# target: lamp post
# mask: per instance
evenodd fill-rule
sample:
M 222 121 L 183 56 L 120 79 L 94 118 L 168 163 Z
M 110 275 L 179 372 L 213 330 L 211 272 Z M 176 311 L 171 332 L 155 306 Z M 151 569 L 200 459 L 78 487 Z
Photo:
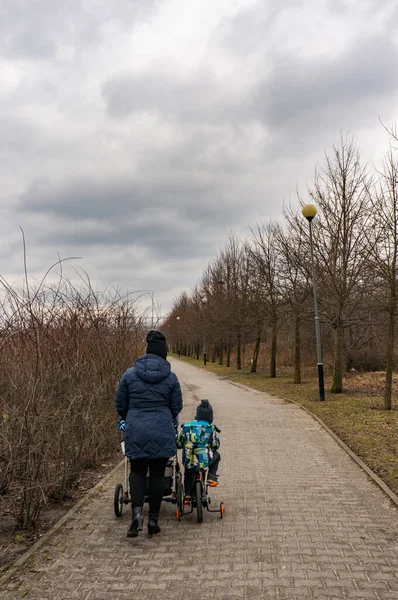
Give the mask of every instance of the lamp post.
M 319 390 L 320 401 L 325 401 L 324 382 L 324 374 L 322 356 L 320 330 L 320 326 L 318 312 L 317 291 L 315 271 L 313 249 L 312 222 L 313 218 L 316 216 L 317 210 L 315 206 L 311 204 L 305 204 L 302 209 L 302 213 L 309 223 L 310 249 L 312 270 L 313 288 L 314 304 L 315 322 L 315 326 L 317 349 L 317 358 Z
M 206 298 L 200 297 L 200 302 L 199 307 L 200 315 L 202 320 L 203 332 L 203 363 L 205 367 L 207 363 L 206 339 L 206 318 L 205 314 L 206 304 Z
M 178 332 L 178 321 L 180 320 L 180 316 L 178 316 L 176 317 L 177 325 L 177 350 L 179 358 L 181 354 L 180 348 L 180 344 Z

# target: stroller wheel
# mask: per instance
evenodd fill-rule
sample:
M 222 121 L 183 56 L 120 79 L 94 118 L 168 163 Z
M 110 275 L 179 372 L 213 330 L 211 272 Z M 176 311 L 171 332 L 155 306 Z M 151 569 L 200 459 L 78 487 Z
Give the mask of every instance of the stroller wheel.
M 176 501 L 179 512 L 182 513 L 184 504 L 183 499 L 183 488 L 181 478 L 181 474 L 177 472 L 176 477 Z
M 195 496 L 196 502 L 197 518 L 197 522 L 202 524 L 203 520 L 203 502 L 202 493 L 203 489 L 202 486 L 202 482 L 198 479 L 195 484 Z
M 118 519 L 122 516 L 123 504 L 123 485 L 119 483 L 119 484 L 116 485 L 114 495 L 114 509 L 115 515 Z

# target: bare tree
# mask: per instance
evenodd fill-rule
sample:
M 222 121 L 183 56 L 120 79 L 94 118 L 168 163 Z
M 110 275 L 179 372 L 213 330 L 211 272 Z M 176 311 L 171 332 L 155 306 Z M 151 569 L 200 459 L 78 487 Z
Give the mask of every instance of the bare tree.
M 370 183 L 367 166 L 361 164 L 360 155 L 353 140 L 341 139 L 340 147 L 334 147 L 331 156 L 326 156 L 325 166 L 316 173 L 315 185 L 310 193 L 319 210 L 316 218 L 313 222 L 314 242 L 314 250 L 319 280 L 319 299 L 334 334 L 334 351 L 332 393 L 339 393 L 343 392 L 343 338 L 344 330 L 355 316 L 355 310 L 362 300 L 361 287 L 357 284 L 364 278 L 371 249 L 368 238 L 367 230 L 372 220 L 370 197 Z
M 276 377 L 277 338 L 279 323 L 279 312 L 281 305 L 281 301 L 279 271 L 279 259 L 276 241 L 280 231 L 280 225 L 276 223 L 271 222 L 262 226 L 258 226 L 256 231 L 252 231 L 253 237 L 251 251 L 251 255 L 257 265 L 258 271 L 258 276 L 261 282 L 261 287 L 263 291 L 263 296 L 271 331 L 270 377 Z
M 257 261 L 253 257 L 252 248 L 247 240 L 244 245 L 244 268 L 248 276 L 248 291 L 247 310 L 248 316 L 247 320 L 248 332 L 251 338 L 255 338 L 251 369 L 251 373 L 256 373 L 259 359 L 261 343 L 264 337 L 264 332 L 267 315 L 267 311 L 264 293 L 264 288 L 258 267 Z
M 394 354 L 396 319 L 398 304 L 398 282 L 397 278 L 398 254 L 398 162 L 395 154 L 391 148 L 384 161 L 383 169 L 380 175 L 378 189 L 373 200 L 373 212 L 376 220 L 377 236 L 377 244 L 371 247 L 375 250 L 371 253 L 375 261 L 376 272 L 381 282 L 385 284 L 388 291 L 386 302 L 387 306 L 388 322 L 387 356 L 384 398 L 384 408 L 390 411 L 392 407 L 392 379 L 394 363 Z
M 242 351 L 246 338 L 246 334 L 250 312 L 248 304 L 249 296 L 249 273 L 244 245 L 236 237 L 231 236 L 225 249 L 222 255 L 224 262 L 224 281 L 226 316 L 228 324 L 227 343 L 227 353 L 230 354 L 232 341 L 236 341 L 236 361 L 238 370 L 242 369 Z
M 301 337 L 300 333 L 302 320 L 308 317 L 307 303 L 311 295 L 310 274 L 308 258 L 308 237 L 305 233 L 302 226 L 302 218 L 292 211 L 285 210 L 285 218 L 289 227 L 284 229 L 280 228 L 276 233 L 277 246 L 280 259 L 280 271 L 279 275 L 281 294 L 288 317 L 293 321 L 294 331 L 294 383 L 301 383 Z

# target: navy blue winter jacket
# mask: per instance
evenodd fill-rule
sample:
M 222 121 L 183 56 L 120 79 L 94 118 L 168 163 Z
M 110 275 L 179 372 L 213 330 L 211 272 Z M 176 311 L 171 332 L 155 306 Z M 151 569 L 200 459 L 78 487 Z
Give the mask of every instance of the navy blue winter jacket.
M 127 370 L 121 378 L 115 400 L 116 409 L 121 418 L 126 420 L 125 438 L 125 453 L 128 458 L 133 459 L 172 457 L 176 452 L 176 435 L 173 420 L 182 410 L 182 397 L 180 385 L 176 375 L 172 372 L 168 361 L 156 355 L 147 354 L 136 360 L 134 367 Z

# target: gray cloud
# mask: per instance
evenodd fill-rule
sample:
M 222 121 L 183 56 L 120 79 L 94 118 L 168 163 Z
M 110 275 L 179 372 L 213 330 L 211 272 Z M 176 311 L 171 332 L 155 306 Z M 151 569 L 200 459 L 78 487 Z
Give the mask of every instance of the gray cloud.
M 283 200 L 295 196 L 295 189 L 311 181 L 316 163 L 339 137 L 340 131 L 356 134 L 365 152 L 377 152 L 387 142 L 377 116 L 389 124 L 396 116 L 397 80 L 395 75 L 397 56 L 394 3 L 370 1 L 365 3 L 300 0 L 222 3 L 199 2 L 187 11 L 185 0 L 120 0 L 112 4 L 105 0 L 75 0 L 65 3 L 48 0 L 4 0 L 0 4 L 0 170 L 0 246 L 3 274 L 16 279 L 22 274 L 20 224 L 27 237 L 30 272 L 38 277 L 59 254 L 83 256 L 79 264 L 99 286 L 111 283 L 131 289 L 156 288 L 165 307 L 183 289 L 192 287 L 231 233 L 249 235 L 249 227 L 262 220 L 281 218 Z
M 326 111 L 334 116 L 334 121 L 338 123 L 338 114 L 348 110 L 354 123 L 356 114 L 361 119 L 360 105 L 368 103 L 374 99 L 395 92 L 398 88 L 398 81 L 395 75 L 398 56 L 398 50 L 391 40 L 382 36 L 374 37 L 356 41 L 354 45 L 341 55 L 329 60 L 302 60 L 283 57 L 275 60 L 272 73 L 259 87 L 255 95 L 253 108 L 258 116 L 271 128 L 288 128 L 292 121 L 300 121 L 303 128 L 307 128 L 318 114 L 324 116 Z
M 56 58 L 62 61 L 65 56 L 71 57 L 70 50 L 73 46 L 72 57 L 76 56 L 81 48 L 99 43 L 112 25 L 128 24 L 132 28 L 145 16 L 152 12 L 160 0 L 120 0 L 111 4 L 105 0 L 97 0 L 94 4 L 88 0 L 70 0 L 63 2 L 56 0 L 2 0 L 0 7 L 1 52 L 10 57 L 49 61 Z M 65 44 L 69 45 L 69 49 L 65 48 Z
M 221 38 L 224 45 L 234 54 L 240 58 L 248 58 L 249 54 L 262 52 L 267 45 L 267 41 L 271 33 L 273 28 L 282 14 L 290 9 L 299 10 L 303 5 L 306 0 L 285 0 L 283 3 L 278 0 L 269 0 L 266 4 L 260 1 L 230 18 L 224 19 L 220 25 L 215 35 Z
M 224 81 L 218 81 L 209 69 L 198 69 L 187 75 L 179 75 L 172 71 L 167 64 L 157 66 L 149 73 L 123 73 L 113 77 L 104 82 L 102 86 L 102 93 L 109 115 L 115 118 L 122 119 L 135 112 L 159 112 L 164 118 L 171 119 L 176 118 L 180 121 L 215 123 L 229 121 L 240 113 L 242 101 L 233 86 Z
M 34 181 L 27 192 L 21 196 L 18 206 L 20 211 L 37 212 L 52 215 L 57 215 L 74 220 L 89 218 L 100 221 L 131 214 L 137 216 L 166 206 L 170 210 L 177 209 L 184 213 L 188 206 L 194 213 L 197 205 L 201 204 L 201 211 L 212 212 L 211 200 L 207 200 L 211 191 L 211 187 L 209 183 L 199 181 L 195 182 L 186 177 L 180 177 L 176 173 L 173 178 L 162 177 L 158 180 L 146 181 L 110 181 L 99 183 L 92 181 L 79 180 L 67 182 L 63 185 L 56 185 L 48 180 Z
M 176 176 L 150 181 L 117 181 L 100 184 L 90 181 L 73 181 L 60 186 L 48 181 L 35 181 L 21 197 L 18 203 L 19 214 L 37 218 L 41 215 L 49 221 L 49 226 L 42 229 L 38 236 L 39 243 L 46 245 L 71 246 L 79 253 L 85 248 L 99 246 L 110 246 L 122 248 L 131 245 L 144 248 L 149 246 L 151 255 L 158 258 L 167 255 L 171 258 L 180 256 L 182 250 L 185 257 L 207 255 L 209 238 L 217 237 L 219 227 L 233 226 L 247 211 L 247 204 L 231 202 L 228 206 L 224 191 L 215 189 L 208 183 L 197 181 L 197 186 L 187 177 Z M 58 226 L 50 226 L 55 218 Z
M 90 228 L 87 224 L 84 229 L 61 228 L 44 233 L 39 237 L 41 244 L 64 248 L 69 247 L 76 254 L 85 256 L 93 250 L 109 252 L 109 248 L 113 249 L 117 262 L 123 254 L 123 249 L 129 248 L 139 251 L 148 247 L 147 260 L 160 260 L 167 256 L 167 261 L 177 261 L 183 257 L 203 258 L 208 256 L 208 243 L 214 241 L 214 226 L 212 230 L 213 237 L 210 235 L 209 226 L 204 233 L 199 226 L 193 227 L 185 221 L 175 222 L 161 222 L 157 220 L 143 222 L 137 222 L 132 218 L 125 220 L 125 224 L 111 225 L 106 229 Z

